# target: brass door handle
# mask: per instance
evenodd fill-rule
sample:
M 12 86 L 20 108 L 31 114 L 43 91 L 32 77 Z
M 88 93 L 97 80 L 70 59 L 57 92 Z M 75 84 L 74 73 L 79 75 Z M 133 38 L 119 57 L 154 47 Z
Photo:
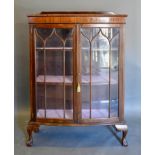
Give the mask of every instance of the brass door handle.
M 80 84 L 78 81 L 77 88 L 77 92 L 80 92 L 81 91 Z

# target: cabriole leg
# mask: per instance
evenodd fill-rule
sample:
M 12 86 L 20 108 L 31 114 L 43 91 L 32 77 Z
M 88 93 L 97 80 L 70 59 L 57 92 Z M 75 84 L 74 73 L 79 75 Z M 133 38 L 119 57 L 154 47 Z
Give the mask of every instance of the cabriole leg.
M 121 141 L 122 145 L 126 147 L 127 145 L 128 147 L 128 144 L 126 138 L 128 131 L 128 126 L 126 125 L 116 125 L 114 126 L 117 131 L 121 131 L 122 132 L 122 136 Z
M 26 144 L 28 147 L 32 146 L 33 142 L 32 132 L 38 132 L 39 130 L 39 125 L 37 124 L 28 124 L 27 129 L 28 138 L 27 139 Z

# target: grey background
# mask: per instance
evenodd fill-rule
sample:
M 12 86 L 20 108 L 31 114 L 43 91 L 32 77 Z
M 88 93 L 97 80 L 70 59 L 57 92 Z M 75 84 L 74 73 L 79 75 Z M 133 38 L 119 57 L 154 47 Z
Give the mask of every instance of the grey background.
M 141 67 L 140 56 L 141 58 L 140 40 L 141 36 L 140 31 L 140 15 L 140 6 L 141 0 L 75 0 L 77 1 L 69 0 L 15 0 L 15 44 L 15 102 L 14 100 L 15 106 L 15 154 L 21 154 L 20 152 L 27 154 L 32 154 L 39 153 L 33 148 L 30 150 L 26 151 L 27 149 L 24 144 L 25 137 L 25 125 L 28 120 L 29 98 L 29 53 L 28 32 L 27 15 L 33 13 L 37 13 L 41 11 L 81 11 L 79 10 L 88 11 L 113 11 L 117 13 L 123 13 L 128 14 L 127 22 L 126 27 L 126 48 L 125 61 L 126 59 L 125 68 L 125 81 L 125 105 L 126 119 L 128 123 L 130 131 L 128 135 L 128 140 L 132 145 L 125 149 L 121 147 L 116 143 L 112 143 L 112 141 L 116 141 L 115 138 L 109 142 L 105 142 L 104 138 L 107 139 L 107 137 L 100 132 L 99 133 L 101 127 L 92 128 L 94 127 L 82 128 L 73 128 L 70 130 L 72 139 L 71 137 L 70 141 L 66 141 L 65 136 L 62 131 L 68 131 L 68 128 L 66 127 L 62 129 L 58 127 L 50 129 L 43 128 L 43 131 L 47 132 L 47 135 L 41 136 L 47 138 L 46 136 L 51 133 L 50 130 L 55 133 L 50 136 L 54 136 L 55 140 L 56 141 L 52 141 L 45 139 L 50 146 L 53 147 L 53 154 L 68 154 L 70 151 L 70 154 L 83 154 L 90 153 L 95 154 L 95 150 L 97 151 L 96 154 L 111 154 L 114 150 L 116 154 L 125 154 L 140 155 L 140 91 L 141 87 L 140 85 Z M 92 143 L 88 137 L 86 139 L 82 139 L 86 132 L 86 136 L 94 133 L 98 133 L 98 137 L 91 137 L 93 142 L 95 141 L 94 139 L 96 138 L 97 143 Z M 45 152 L 42 152 L 43 155 L 50 153 L 50 148 L 43 144 L 41 147 L 37 147 L 38 151 L 43 151 L 42 147 L 45 148 Z M 104 143 L 99 141 L 100 136 L 104 142 L 105 148 L 100 145 Z M 105 132 L 108 137 L 108 130 L 110 129 L 104 128 Z M 75 145 L 68 146 L 67 142 L 72 144 L 75 143 Z M 78 145 L 79 148 L 74 152 L 73 149 L 74 147 L 75 151 Z M 82 140 L 79 139 L 75 136 L 81 137 Z M 62 136 L 63 141 L 61 141 L 60 135 Z M 109 148 L 114 147 L 113 151 Z M 39 136 L 45 133 L 41 133 L 37 136 Z M 55 131 L 59 130 L 59 134 Z M 20 145 L 20 149 L 16 147 Z M 109 137 L 113 137 L 110 134 Z M 62 152 L 57 150 L 61 150 L 62 148 Z

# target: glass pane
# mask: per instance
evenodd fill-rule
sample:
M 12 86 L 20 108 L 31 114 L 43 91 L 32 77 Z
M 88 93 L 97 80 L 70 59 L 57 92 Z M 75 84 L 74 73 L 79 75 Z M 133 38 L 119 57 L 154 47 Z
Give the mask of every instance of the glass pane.
M 37 117 L 40 118 L 56 118 L 69 119 L 73 119 L 73 55 L 72 48 L 73 44 L 72 29 L 54 29 L 56 28 L 50 29 L 40 28 L 36 30 L 36 93 Z M 67 43 L 67 47 L 65 47 L 66 45 Z
M 44 40 L 50 36 L 52 34 L 53 30 L 54 29 L 49 28 L 51 29 L 40 28 L 38 28 L 36 29 L 37 33 L 40 37 L 41 38 Z
M 45 87 L 43 83 L 43 82 L 42 83 L 38 81 L 36 84 L 36 102 L 37 114 L 39 113 L 39 109 L 43 111 L 44 111 L 45 107 Z M 36 52 L 36 81 L 38 80 L 37 77 L 40 75 L 44 75 L 44 51 L 42 50 L 39 51 L 38 49 Z M 46 116 L 44 115 L 40 115 L 41 118 L 43 118 Z M 44 80 L 44 76 L 42 76 L 42 81 L 45 81 Z
M 59 76 L 63 75 L 63 51 L 61 50 L 46 50 L 46 74 L 49 75 L 55 75 L 53 76 L 59 75 L 57 76 L 61 75 Z M 61 82 L 63 82 L 63 77 L 62 80 Z
M 102 35 L 104 35 L 106 37 L 110 40 L 116 35 L 119 33 L 119 28 L 101 28 Z
M 91 75 L 92 77 L 92 114 L 92 118 L 107 118 L 109 115 L 108 109 L 109 101 L 109 67 L 108 69 L 109 63 L 109 43 L 106 37 L 100 32 L 94 39 L 92 42 L 92 57 L 91 62 L 92 60 L 92 67 L 91 65 L 92 71 Z
M 64 116 L 63 102 L 64 98 L 63 93 L 63 85 L 53 84 L 55 85 L 50 85 L 46 84 L 46 118 L 63 118 Z
M 72 87 L 73 83 L 73 53 L 71 51 L 67 51 L 66 49 L 65 54 L 65 95 L 64 93 L 65 97 L 65 118 L 68 119 L 73 119 L 73 85 Z
M 116 28 L 110 28 L 111 30 L 111 40 L 115 35 L 119 35 L 119 28 L 115 27 Z
M 95 39 L 98 34 L 100 33 L 101 29 L 99 28 L 82 28 L 81 31 L 81 37 L 84 37 L 86 39 L 83 39 L 81 43 L 82 43 L 82 47 L 84 47 L 88 44 L 84 42 L 86 41 L 86 40 L 90 42 Z
M 64 97 L 63 80 L 63 63 L 64 65 L 63 56 L 63 51 L 61 50 L 46 50 L 46 72 L 45 76 L 46 88 L 46 117 L 49 118 L 63 118 L 64 116 Z M 50 84 L 47 84 L 48 83 Z
M 41 48 L 42 47 L 43 49 L 44 43 L 41 37 L 40 36 L 36 36 L 36 48 L 40 48 L 39 47 Z
M 119 28 L 82 28 L 81 31 L 81 68 L 82 76 L 81 80 L 82 106 L 82 119 L 94 119 L 114 117 L 118 117 L 118 63 L 119 41 Z
M 81 53 L 82 51 L 81 56 L 82 69 L 81 73 L 82 71 L 81 84 L 81 95 L 82 111 L 82 117 L 83 119 L 87 119 L 90 118 L 90 45 L 88 40 L 82 35 L 81 36 L 81 40 L 82 46 Z
M 38 113 L 40 108 L 43 112 L 45 108 L 45 98 L 44 89 L 44 85 L 40 83 L 37 83 L 36 90 L 38 93 L 36 93 L 37 97 L 36 95 L 37 109 L 37 111 Z M 45 115 L 40 116 L 43 117 L 45 117 Z
M 66 38 L 65 46 L 66 48 L 71 49 L 72 45 L 73 45 L 73 41 L 72 38 L 68 38 L 67 40 Z
M 119 35 L 117 32 L 117 36 L 116 34 L 112 39 L 111 44 L 111 68 L 110 72 L 111 74 L 110 89 L 110 94 L 111 106 L 111 110 L 110 110 L 111 112 L 110 116 L 113 117 L 118 117 L 118 64 L 119 48 Z
M 66 84 L 65 91 L 65 118 L 68 119 L 73 119 L 73 94 L 72 91 L 73 93 L 73 88 L 69 85 Z
M 71 40 L 72 38 L 72 30 L 70 29 L 56 29 L 56 34 L 57 32 L 58 36 L 61 36 L 59 37 L 63 39 L 61 40 L 66 40 L 70 38 Z
M 63 47 L 63 39 L 57 34 L 55 29 L 54 28 L 53 33 L 48 39 L 46 42 L 46 47 Z
M 111 29 L 112 28 L 101 28 L 102 34 L 104 36 L 108 38 L 108 39 L 112 39 L 111 38 L 112 33 L 110 32 L 112 32 Z

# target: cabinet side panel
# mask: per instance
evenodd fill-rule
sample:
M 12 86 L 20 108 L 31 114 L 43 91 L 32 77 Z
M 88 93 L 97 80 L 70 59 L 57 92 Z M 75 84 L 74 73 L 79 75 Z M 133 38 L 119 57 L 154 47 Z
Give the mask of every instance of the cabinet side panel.
M 119 117 L 120 121 L 124 121 L 124 72 L 125 74 L 124 70 L 125 66 L 124 59 L 124 25 L 121 25 L 120 30 L 120 48 L 119 63 Z
M 34 53 L 34 38 L 33 25 L 30 24 L 29 27 L 29 36 L 30 52 L 30 113 L 31 121 L 35 121 L 36 110 L 34 109 L 36 109 L 35 106 L 35 63 L 34 58 L 35 60 L 34 56 L 35 58 Z

